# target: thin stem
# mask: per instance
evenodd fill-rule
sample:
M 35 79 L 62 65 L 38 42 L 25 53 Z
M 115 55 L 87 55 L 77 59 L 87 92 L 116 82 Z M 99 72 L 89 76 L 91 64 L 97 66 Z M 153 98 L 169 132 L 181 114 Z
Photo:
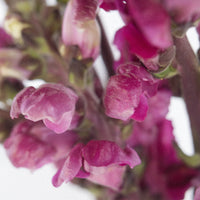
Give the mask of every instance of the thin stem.
M 97 16 L 97 20 L 99 24 L 101 32 L 101 54 L 106 67 L 108 72 L 109 76 L 111 76 L 115 74 L 113 67 L 114 59 L 111 48 L 110 47 L 109 43 L 107 39 L 105 31 L 99 16 Z
M 179 64 L 180 64 L 181 84 L 182 88 L 182 92 L 186 105 L 189 116 L 192 133 L 193 140 L 195 151 L 196 152 L 200 153 L 200 75 L 199 70 L 198 61 L 186 37 L 182 38 L 174 38 L 174 42 L 176 46 L 176 58 Z

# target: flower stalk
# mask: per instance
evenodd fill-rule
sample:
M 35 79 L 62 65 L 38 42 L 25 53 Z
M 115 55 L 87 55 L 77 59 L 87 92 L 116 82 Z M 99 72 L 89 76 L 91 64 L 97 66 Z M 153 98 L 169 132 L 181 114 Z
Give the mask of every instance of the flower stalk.
M 186 36 L 182 38 L 174 38 L 174 42 L 176 46 L 176 58 L 181 67 L 180 70 L 181 78 L 182 92 L 186 105 L 190 121 L 191 128 L 192 130 L 192 134 L 194 145 L 195 152 L 196 152 L 200 153 L 200 119 L 199 115 L 200 111 L 200 74 L 198 62 L 197 58 L 194 53 Z

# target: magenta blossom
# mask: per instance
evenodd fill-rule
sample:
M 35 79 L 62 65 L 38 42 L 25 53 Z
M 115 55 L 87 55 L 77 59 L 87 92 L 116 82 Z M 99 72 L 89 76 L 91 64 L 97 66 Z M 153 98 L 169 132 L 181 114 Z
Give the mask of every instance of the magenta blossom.
M 28 119 L 35 122 L 43 119 L 44 124 L 50 129 L 58 133 L 62 133 L 69 129 L 75 112 L 75 107 L 78 97 L 71 89 L 67 88 L 60 84 L 48 84 L 44 84 L 37 89 L 33 87 L 28 87 L 23 90 L 15 97 L 12 105 L 10 114 L 12 118 L 17 118 L 20 113 L 24 115 Z
M 63 182 L 67 182 L 71 180 L 75 177 L 86 178 L 91 181 L 111 188 L 117 190 L 120 186 L 122 182 L 122 177 L 125 169 L 125 165 L 129 165 L 132 168 L 137 165 L 140 164 L 140 160 L 136 152 L 132 148 L 127 147 L 123 150 L 116 144 L 114 142 L 102 140 L 94 140 L 85 145 L 81 144 L 77 144 L 71 151 L 67 157 L 64 165 L 60 168 L 56 174 L 53 179 L 53 185 L 57 187 L 61 185 Z
M 58 162 L 58 161 L 66 158 L 66 156 L 77 139 L 76 134 L 70 132 L 58 135 L 44 126 L 41 122 L 34 123 L 28 120 L 24 120 L 16 125 L 12 131 L 10 136 L 6 140 L 4 143 L 4 146 L 10 159 L 14 166 L 19 167 L 23 167 L 31 169 L 36 169 L 47 163 L 54 162 Z
M 104 105 L 106 110 L 106 114 L 110 117 L 120 119 L 125 121 L 132 118 L 138 121 L 143 121 L 147 113 L 148 107 L 147 98 L 151 97 L 151 96 L 155 95 L 157 89 L 158 83 L 143 67 L 136 64 L 128 63 L 130 64 L 121 65 L 118 69 L 117 74 L 111 77 L 108 83 L 104 99 Z
M 98 4 L 99 3 L 95 0 L 91 1 L 91 0 L 84 1 L 80 0 L 70 0 L 68 4 L 67 5 L 64 16 L 62 28 L 62 38 L 65 45 L 76 45 L 80 48 L 83 58 L 91 58 L 95 59 L 98 55 L 99 54 L 100 42 L 100 32 L 99 27 L 96 21 L 96 12 Z
M 38 168 L 47 163 L 51 162 L 54 154 L 55 152 L 53 147 L 47 143 L 44 142 L 28 134 L 29 129 L 31 129 L 31 126 L 29 122 L 26 122 L 16 125 L 11 134 L 9 138 L 4 142 L 4 146 L 7 152 L 8 156 L 12 163 L 15 167 L 25 167 L 30 169 L 34 169 Z
M 164 8 L 158 1 L 152 0 L 139 0 L 141 1 L 135 0 L 103 0 L 100 6 L 106 10 L 114 9 L 118 9 L 122 17 L 126 24 L 130 23 L 134 24 L 138 27 L 138 31 L 142 32 L 146 39 L 151 45 L 161 49 L 168 48 L 172 43 L 171 33 L 170 28 L 170 19 L 168 15 L 168 14 Z

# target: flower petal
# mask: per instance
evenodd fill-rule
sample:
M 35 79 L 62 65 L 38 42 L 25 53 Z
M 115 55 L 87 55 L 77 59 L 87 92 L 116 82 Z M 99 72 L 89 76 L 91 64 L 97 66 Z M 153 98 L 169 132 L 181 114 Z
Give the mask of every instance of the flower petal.
M 66 160 L 61 169 L 59 169 L 57 173 L 54 176 L 52 182 L 55 187 L 56 187 L 60 186 L 63 182 L 67 182 L 66 183 L 73 179 L 78 173 L 82 165 L 81 148 L 82 150 L 83 145 L 81 144 L 77 144 L 71 151 L 67 157 Z

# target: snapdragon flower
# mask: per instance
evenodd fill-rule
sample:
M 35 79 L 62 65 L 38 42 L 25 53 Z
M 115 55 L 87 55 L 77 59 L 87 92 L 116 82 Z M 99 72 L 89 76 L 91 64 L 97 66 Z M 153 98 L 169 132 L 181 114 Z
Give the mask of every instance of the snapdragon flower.
M 85 145 L 80 143 L 75 146 L 68 155 L 65 162 L 55 175 L 53 179 L 53 185 L 57 187 L 61 185 L 64 182 L 68 182 L 76 177 L 85 178 L 93 182 L 104 185 L 116 190 L 119 188 L 122 182 L 122 177 L 125 169 L 124 168 L 125 165 L 129 165 L 132 168 L 141 163 L 140 159 L 135 151 L 131 148 L 127 147 L 123 150 L 115 143 L 110 141 L 102 140 L 92 140 Z
M 61 160 L 66 158 L 66 156 L 77 139 L 77 135 L 75 133 L 71 132 L 60 134 L 56 134 L 52 131 L 45 127 L 42 122 L 37 122 L 35 123 L 28 120 L 24 120 L 16 124 L 10 135 L 3 144 L 5 148 L 9 158 L 14 166 L 19 167 L 24 167 L 33 170 L 39 168 L 48 163 L 55 163 Z
M 157 80 L 152 77 L 143 67 L 136 64 L 129 63 L 122 65 L 118 68 L 117 74 L 111 77 L 108 83 L 105 94 L 104 100 L 104 104 L 106 111 L 107 115 L 113 118 L 120 119 L 125 121 L 131 118 L 141 122 L 146 116 L 148 108 L 148 104 L 147 99 L 155 94 L 157 89 L 158 84 Z
M 17 118 L 20 114 L 24 114 L 25 118 L 35 122 L 38 121 L 43 120 L 44 124 L 50 129 L 58 133 L 62 133 L 69 129 L 72 122 L 73 117 L 75 113 L 75 107 L 78 97 L 70 88 L 63 87 L 65 86 L 58 84 L 49 83 L 41 85 L 37 90 L 33 87 L 29 87 L 24 89 L 19 93 L 17 95 L 14 100 L 12 105 L 10 114 L 12 118 Z

